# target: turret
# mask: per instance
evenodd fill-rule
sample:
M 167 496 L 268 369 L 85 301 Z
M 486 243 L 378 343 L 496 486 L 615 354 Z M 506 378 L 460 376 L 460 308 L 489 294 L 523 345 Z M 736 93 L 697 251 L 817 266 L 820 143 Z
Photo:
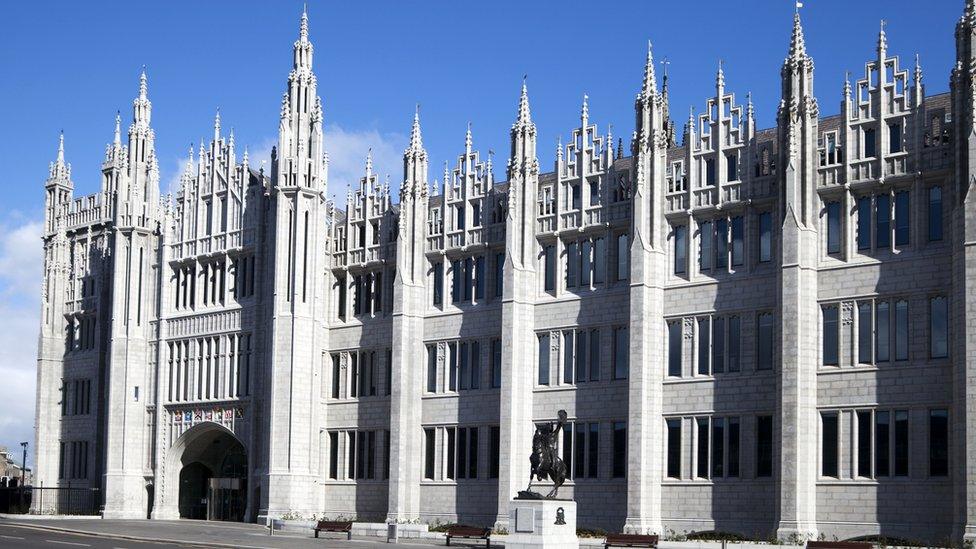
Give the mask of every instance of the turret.
M 537 128 L 532 121 L 525 79 L 523 79 L 516 120 L 511 129 L 511 153 L 507 168 L 507 177 L 509 182 L 508 197 L 508 217 L 506 235 L 506 258 L 511 260 L 520 267 L 531 268 L 534 263 L 534 237 L 530 228 L 534 226 L 536 196 L 539 168 L 536 150 Z
M 783 190 L 785 211 L 792 211 L 800 224 L 806 226 L 814 221 L 814 203 L 815 191 L 813 187 L 816 154 L 817 125 L 819 113 L 818 104 L 813 92 L 813 59 L 806 53 L 804 38 L 799 13 L 795 13 L 788 56 L 785 59 L 781 70 L 782 96 L 778 111 L 779 147 L 780 160 L 777 165 L 786 167 L 780 173 L 784 179 Z
M 59 135 L 59 141 L 56 160 L 49 165 L 49 176 L 45 184 L 45 222 L 46 232 L 53 232 L 56 227 L 56 219 L 63 204 L 67 204 L 72 200 L 73 186 L 71 179 L 71 165 L 65 162 L 64 147 L 64 137 L 63 132 Z

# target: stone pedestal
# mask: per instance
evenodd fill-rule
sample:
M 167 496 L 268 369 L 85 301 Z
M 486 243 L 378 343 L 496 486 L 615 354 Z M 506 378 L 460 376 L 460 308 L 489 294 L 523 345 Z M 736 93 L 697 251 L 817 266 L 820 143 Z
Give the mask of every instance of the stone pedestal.
M 509 504 L 509 533 L 505 543 L 506 549 L 579 549 L 579 542 L 576 532 L 576 502 L 571 500 L 546 500 L 512 499 Z

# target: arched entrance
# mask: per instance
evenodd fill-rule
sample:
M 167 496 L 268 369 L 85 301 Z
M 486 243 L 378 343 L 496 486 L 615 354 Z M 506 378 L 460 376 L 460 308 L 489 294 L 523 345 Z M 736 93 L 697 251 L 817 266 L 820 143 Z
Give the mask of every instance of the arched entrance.
M 195 426 L 183 434 L 170 450 L 170 471 L 178 487 L 178 514 L 180 518 L 209 520 L 240 521 L 245 520 L 248 469 L 245 448 L 231 431 L 215 423 L 203 423 Z

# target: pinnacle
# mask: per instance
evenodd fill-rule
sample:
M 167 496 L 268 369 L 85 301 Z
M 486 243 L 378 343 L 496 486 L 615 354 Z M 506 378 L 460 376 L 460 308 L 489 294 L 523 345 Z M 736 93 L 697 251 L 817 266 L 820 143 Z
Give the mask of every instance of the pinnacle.
M 654 95 L 657 91 L 656 75 L 654 65 L 651 42 L 648 39 L 648 45 L 644 73 L 644 78 L 642 90 L 642 95 L 645 99 Z
M 966 0 L 962 20 L 970 26 L 972 27 L 976 26 L 976 0 Z
M 793 27 L 790 45 L 789 56 L 792 59 L 798 59 L 806 56 L 805 44 L 802 26 L 798 10 L 794 15 L 793 23 Z
M 588 112 L 588 95 L 584 93 L 581 111 L 581 118 L 583 121 L 583 125 L 585 129 L 587 119 L 589 115 Z
M 887 39 L 885 30 L 886 22 L 883 18 L 880 23 L 880 28 L 878 40 L 878 52 L 885 52 L 887 49 Z
M 518 112 L 517 124 L 524 126 L 531 124 L 531 116 L 527 90 L 526 77 L 523 76 Z
M 300 22 L 300 36 L 299 38 L 301 42 L 308 42 L 308 24 L 307 5 L 304 5 L 302 14 Z
M 372 155 L 372 148 L 370 147 L 367 154 L 365 164 L 366 175 L 367 179 L 372 175 L 373 162 Z
M 115 124 L 113 144 L 117 146 L 120 145 L 120 132 L 121 116 L 118 110 L 115 119 Z
M 718 69 L 716 79 L 716 85 L 719 87 L 724 88 L 725 84 L 725 77 L 723 67 L 723 62 L 720 58 L 718 65 Z
M 141 73 L 140 78 L 139 99 L 147 99 L 148 90 L 146 69 L 144 64 Z
M 472 141 L 471 124 L 470 120 L 467 124 L 467 127 L 465 139 L 465 146 L 466 152 L 470 152 L 472 148 Z
M 409 151 L 422 151 L 423 147 L 422 139 L 419 116 L 420 107 L 418 102 L 416 107 L 411 133 Z
M 64 164 L 64 134 L 62 129 L 59 135 L 59 142 L 56 162 L 60 164 Z

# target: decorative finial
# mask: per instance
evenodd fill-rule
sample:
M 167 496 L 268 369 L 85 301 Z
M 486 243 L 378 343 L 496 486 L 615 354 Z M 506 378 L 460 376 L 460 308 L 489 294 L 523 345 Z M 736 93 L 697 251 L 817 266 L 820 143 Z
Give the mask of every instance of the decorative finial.
M 647 41 L 647 52 L 644 73 L 644 78 L 642 90 L 642 98 L 647 99 L 653 97 L 657 91 L 657 87 L 655 71 L 652 50 L 652 45 L 650 40 Z
M 372 155 L 372 148 L 370 147 L 367 154 L 365 163 L 366 177 L 368 180 L 372 173 L 373 164 Z
M 64 164 L 64 133 L 62 128 L 59 133 L 59 141 L 56 161 L 60 164 Z
M 220 119 L 220 109 L 221 108 L 217 107 L 214 122 L 214 130 L 215 140 L 219 138 L 220 130 L 221 126 Z
M 120 145 L 121 140 L 120 139 L 120 130 L 121 118 L 120 113 L 118 110 L 115 119 L 115 126 L 114 133 L 113 144 L 117 146 Z
M 140 84 L 139 99 L 147 99 L 148 89 L 147 80 L 146 67 L 147 66 L 143 65 L 140 77 Z
M 526 126 L 531 124 L 531 116 L 527 91 L 527 76 L 523 75 L 521 91 L 518 110 L 517 125 L 522 126 Z
M 470 153 L 472 148 L 472 141 L 471 124 L 470 120 L 467 124 L 467 127 L 465 139 L 465 148 L 467 153 Z
M 557 160 L 558 162 L 562 162 L 563 158 L 563 149 L 561 141 L 561 135 L 557 137 L 557 147 L 556 151 L 557 155 Z
M 789 58 L 795 61 L 805 57 L 806 56 L 804 36 L 799 13 L 799 7 L 802 7 L 802 3 L 797 1 L 797 8 L 794 15 L 793 22 L 793 26 L 789 51 Z
M 922 78 L 923 72 L 922 74 L 922 69 L 920 63 L 920 57 L 917 52 L 915 55 L 915 65 L 914 76 L 916 85 L 921 84 Z
M 587 124 L 588 116 L 588 95 L 584 93 L 581 111 L 581 119 L 583 122 L 583 128 L 585 128 Z
M 411 132 L 409 151 L 421 151 L 423 148 L 419 117 L 420 108 L 420 104 L 417 102 Z
M 880 24 L 880 28 L 878 42 L 878 49 L 879 53 L 885 52 L 887 48 L 887 41 L 885 28 L 887 23 L 885 19 L 881 19 Z
M 308 25 L 307 4 L 303 4 L 303 10 L 300 22 L 300 42 L 308 42 Z
M 723 60 L 719 58 L 718 65 L 718 69 L 716 79 L 716 84 L 718 88 L 724 88 L 725 83 L 725 79 L 723 67 Z

